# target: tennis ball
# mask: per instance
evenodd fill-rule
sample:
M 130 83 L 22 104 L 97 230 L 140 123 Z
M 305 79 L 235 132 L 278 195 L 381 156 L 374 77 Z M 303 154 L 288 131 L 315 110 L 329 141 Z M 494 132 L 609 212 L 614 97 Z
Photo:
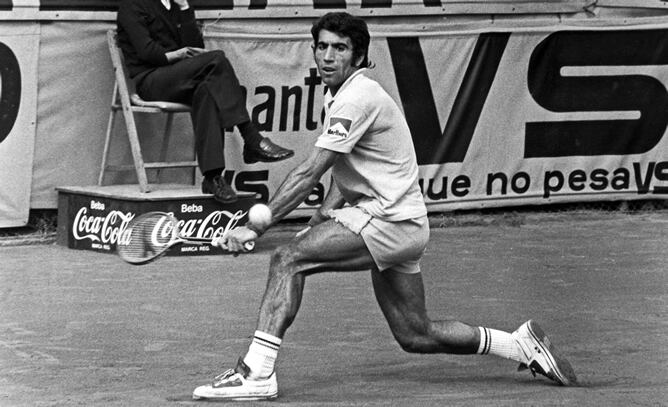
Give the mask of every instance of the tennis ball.
M 271 222 L 272 218 L 272 214 L 270 209 L 267 205 L 261 204 L 254 204 L 250 209 L 248 213 L 248 219 L 250 223 L 259 228 L 263 229 L 267 227 Z

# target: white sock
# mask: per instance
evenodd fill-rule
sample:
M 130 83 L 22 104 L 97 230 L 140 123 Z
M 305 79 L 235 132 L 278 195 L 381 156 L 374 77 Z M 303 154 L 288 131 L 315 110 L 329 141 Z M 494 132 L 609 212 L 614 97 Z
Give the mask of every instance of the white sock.
M 485 355 L 490 354 L 513 360 L 519 362 L 523 362 L 523 357 L 520 349 L 515 340 L 510 333 L 498 330 L 483 327 L 479 327 L 481 339 L 477 354 Z
M 247 353 L 244 359 L 244 363 L 249 367 L 250 371 L 249 378 L 254 379 L 262 379 L 267 378 L 273 374 L 275 363 L 282 340 L 272 335 L 260 331 L 256 331 Z

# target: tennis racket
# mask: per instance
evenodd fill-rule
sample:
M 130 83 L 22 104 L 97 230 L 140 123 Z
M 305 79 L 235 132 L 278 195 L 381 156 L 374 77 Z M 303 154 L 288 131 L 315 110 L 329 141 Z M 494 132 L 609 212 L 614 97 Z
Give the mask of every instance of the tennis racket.
M 136 265 L 146 264 L 156 260 L 165 254 L 171 248 L 182 243 L 199 244 L 212 244 L 213 238 L 200 238 L 181 236 L 178 221 L 172 214 L 164 212 L 148 212 L 134 218 L 129 222 L 123 237 L 116 246 L 118 255 L 126 262 Z M 244 247 L 249 251 L 254 249 L 254 242 L 247 242 Z

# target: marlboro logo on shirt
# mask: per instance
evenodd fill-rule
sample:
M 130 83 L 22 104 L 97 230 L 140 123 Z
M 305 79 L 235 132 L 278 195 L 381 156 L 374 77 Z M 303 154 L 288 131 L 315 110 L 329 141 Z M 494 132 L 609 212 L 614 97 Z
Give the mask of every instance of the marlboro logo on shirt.
M 351 125 L 351 120 L 343 118 L 335 117 L 331 117 L 329 127 L 327 131 L 327 134 L 344 138 L 348 137 Z

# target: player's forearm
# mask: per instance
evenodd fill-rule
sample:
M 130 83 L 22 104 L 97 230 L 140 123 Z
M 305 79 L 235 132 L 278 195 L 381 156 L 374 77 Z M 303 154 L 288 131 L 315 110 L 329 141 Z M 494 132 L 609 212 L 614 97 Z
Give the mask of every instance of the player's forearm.
M 309 157 L 292 171 L 288 175 L 270 201 L 269 206 L 273 213 L 272 224 L 276 223 L 299 205 L 311 192 L 326 171 L 334 164 L 338 157 L 339 153 L 321 148 L 315 147 Z
M 273 199 L 269 202 L 269 206 L 272 212 L 272 225 L 282 219 L 304 201 L 316 185 L 320 177 L 308 168 L 298 167 L 291 172 L 278 189 Z
M 309 157 L 290 172 L 269 202 L 268 205 L 272 213 L 272 218 L 271 223 L 262 230 L 253 230 L 260 235 L 268 228 L 282 219 L 306 199 L 323 175 L 337 160 L 339 153 L 321 148 L 315 147 Z

